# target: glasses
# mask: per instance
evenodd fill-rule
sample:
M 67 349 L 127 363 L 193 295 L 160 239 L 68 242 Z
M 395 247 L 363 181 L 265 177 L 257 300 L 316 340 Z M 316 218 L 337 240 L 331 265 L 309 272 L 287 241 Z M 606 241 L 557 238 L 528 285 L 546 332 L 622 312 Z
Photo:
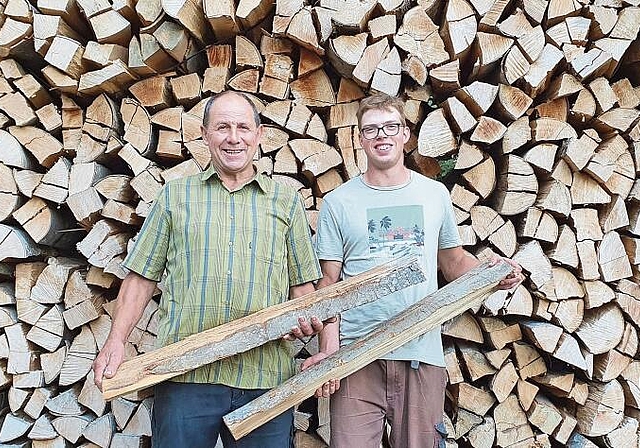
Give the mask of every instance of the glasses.
M 379 135 L 381 129 L 385 136 L 390 137 L 397 135 L 399 133 L 400 129 L 404 127 L 401 123 L 388 123 L 381 126 L 367 126 L 363 127 L 361 131 L 361 135 L 366 139 L 376 139 Z

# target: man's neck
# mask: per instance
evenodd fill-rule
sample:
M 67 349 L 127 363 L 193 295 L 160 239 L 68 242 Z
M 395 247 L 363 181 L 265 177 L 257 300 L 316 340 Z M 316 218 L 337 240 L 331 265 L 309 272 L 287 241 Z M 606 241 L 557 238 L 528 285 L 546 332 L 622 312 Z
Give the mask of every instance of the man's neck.
M 408 183 L 411 177 L 410 170 L 403 165 L 399 165 L 399 166 L 384 170 L 380 170 L 369 168 L 367 170 L 363 175 L 364 182 L 369 185 L 380 187 L 390 187 L 402 185 Z
M 240 189 L 245 185 L 249 183 L 253 179 L 254 179 L 257 173 L 254 169 L 251 174 L 235 175 L 218 175 L 223 185 L 227 190 L 231 192 L 236 191 Z

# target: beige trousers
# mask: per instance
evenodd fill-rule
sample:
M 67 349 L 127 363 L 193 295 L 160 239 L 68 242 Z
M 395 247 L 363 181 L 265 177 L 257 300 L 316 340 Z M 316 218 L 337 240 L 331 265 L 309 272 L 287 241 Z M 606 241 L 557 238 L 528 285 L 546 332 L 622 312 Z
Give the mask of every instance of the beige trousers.
M 393 448 L 425 448 L 438 447 L 441 437 L 435 426 L 442 423 L 444 410 L 444 395 L 447 378 L 445 368 L 420 363 L 417 369 L 411 367 L 411 361 L 400 361 L 378 360 L 342 380 L 340 388 L 331 398 L 331 448 L 379 448 L 386 422 L 390 424 L 389 442 Z

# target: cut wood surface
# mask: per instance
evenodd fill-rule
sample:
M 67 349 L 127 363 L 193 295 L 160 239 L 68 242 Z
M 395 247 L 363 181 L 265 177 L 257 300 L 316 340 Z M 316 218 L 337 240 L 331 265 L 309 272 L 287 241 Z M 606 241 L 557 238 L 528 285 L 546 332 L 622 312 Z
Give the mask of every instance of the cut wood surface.
M 225 423 L 236 439 L 240 438 L 302 400 L 313 394 L 316 389 L 332 378 L 343 378 L 410 340 L 436 327 L 481 302 L 512 269 L 504 262 L 491 267 L 487 264 L 481 265 L 436 292 L 431 294 L 375 329 L 368 335 L 342 348 L 328 358 L 298 374 L 255 400 L 224 417 Z
M 125 362 L 120 367 L 113 378 L 105 378 L 103 382 L 103 396 L 109 399 L 144 388 L 225 357 L 245 351 L 286 335 L 297 322 L 299 316 L 308 319 L 315 316 L 322 320 L 332 317 L 345 310 L 370 302 L 390 293 L 424 281 L 425 276 L 415 259 L 402 260 L 375 268 L 345 281 L 292 300 L 265 309 L 248 316 L 191 336 L 181 341 Z

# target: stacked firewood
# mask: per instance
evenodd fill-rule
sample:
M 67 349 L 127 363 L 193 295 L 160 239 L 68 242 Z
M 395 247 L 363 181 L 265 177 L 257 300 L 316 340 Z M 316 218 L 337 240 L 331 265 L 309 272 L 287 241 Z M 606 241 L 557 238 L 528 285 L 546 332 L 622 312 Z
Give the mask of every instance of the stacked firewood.
M 481 256 L 491 251 L 520 261 L 529 277 L 516 291 L 493 293 L 481 307 L 443 326 L 449 385 L 447 395 L 447 446 L 640 446 L 640 360 L 637 341 L 640 322 L 640 57 L 640 2 L 636 0 L 447 0 L 316 0 L 238 0 L 39 1 L 0 0 L 0 387 L 0 443 L 18 447 L 112 446 L 136 447 L 149 445 L 152 394 L 145 390 L 106 403 L 93 383 L 90 367 L 109 330 L 114 296 L 126 271 L 121 264 L 159 190 L 169 180 L 204 171 L 211 159 L 199 129 L 207 97 L 228 88 L 248 94 L 260 111 L 266 130 L 255 163 L 261 171 L 301 191 L 313 229 L 324 195 L 366 169 L 355 117 L 359 99 L 374 91 L 403 96 L 412 137 L 405 151 L 409 167 L 445 182 L 450 189 L 461 236 L 467 249 Z M 296 413 L 298 447 L 324 446 L 305 431 L 329 438 L 328 400 Z M 157 327 L 157 303 L 152 301 L 129 339 L 128 355 L 152 351 Z M 392 237 L 404 231 L 385 221 L 371 230 L 376 238 Z

